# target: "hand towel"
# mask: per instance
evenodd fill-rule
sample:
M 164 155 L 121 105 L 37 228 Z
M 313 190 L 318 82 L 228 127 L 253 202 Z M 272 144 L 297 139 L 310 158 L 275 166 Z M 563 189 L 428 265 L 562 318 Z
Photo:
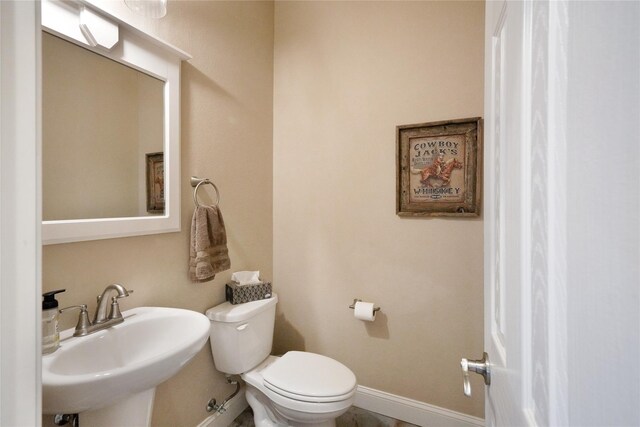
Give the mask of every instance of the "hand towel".
M 226 232 L 222 215 L 220 209 L 214 206 L 197 206 L 194 211 L 191 227 L 189 274 L 191 281 L 196 282 L 206 282 L 214 279 L 215 274 L 230 268 L 230 260 L 228 254 Z

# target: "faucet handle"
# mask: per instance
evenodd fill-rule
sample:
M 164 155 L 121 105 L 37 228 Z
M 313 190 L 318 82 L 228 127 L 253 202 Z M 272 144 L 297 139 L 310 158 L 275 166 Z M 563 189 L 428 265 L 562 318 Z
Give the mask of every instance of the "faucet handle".
M 75 309 L 79 309 L 81 312 L 82 314 L 82 311 L 87 311 L 87 305 L 85 304 L 80 304 L 82 305 L 78 305 L 66 307 L 58 310 L 60 314 L 61 313 Z
M 132 293 L 133 293 L 133 290 L 128 290 L 126 295 L 121 295 L 123 296 L 116 295 L 112 297 L 111 308 L 110 313 L 108 317 L 110 319 L 119 319 L 123 318 L 119 306 L 118 299 L 124 298 L 128 296 Z
M 88 327 L 91 326 L 91 323 L 88 316 L 87 305 L 85 304 L 80 304 L 82 305 L 70 306 L 59 310 L 59 313 L 63 313 L 69 310 L 77 309 L 80 310 L 78 319 L 73 336 L 81 336 L 86 335 Z
M 111 305 L 111 309 L 109 314 L 108 319 L 119 319 L 123 317 L 119 308 L 118 300 L 118 296 L 113 296 L 112 299 Z

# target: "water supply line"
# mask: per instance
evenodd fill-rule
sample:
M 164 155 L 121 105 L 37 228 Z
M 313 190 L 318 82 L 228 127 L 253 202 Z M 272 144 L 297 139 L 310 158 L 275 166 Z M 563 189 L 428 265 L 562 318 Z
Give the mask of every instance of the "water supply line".
M 228 375 L 226 378 L 227 383 L 230 384 L 235 385 L 236 387 L 235 391 L 222 402 L 222 403 L 218 405 L 215 398 L 212 398 L 207 404 L 206 408 L 207 412 L 215 411 L 221 414 L 226 411 L 225 405 L 233 398 L 238 394 L 241 388 L 241 384 L 239 379 L 232 379 L 232 377 Z
M 54 424 L 57 426 L 69 425 L 72 427 L 79 427 L 79 415 L 76 413 L 72 414 L 56 414 L 54 417 Z

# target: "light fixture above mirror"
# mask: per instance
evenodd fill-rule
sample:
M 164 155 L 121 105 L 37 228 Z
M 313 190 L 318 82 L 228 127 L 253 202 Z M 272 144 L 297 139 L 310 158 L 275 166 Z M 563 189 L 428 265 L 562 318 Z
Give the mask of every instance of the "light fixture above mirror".
M 160 104 L 154 115 L 155 130 L 134 124 L 130 126 L 132 135 L 111 137 L 112 141 L 116 139 L 128 139 L 131 144 L 142 142 L 141 148 L 132 148 L 131 175 L 138 178 L 131 185 L 136 208 L 108 214 L 95 213 L 78 215 L 74 212 L 62 216 L 44 217 L 42 232 L 43 244 L 51 244 L 180 231 L 180 71 L 181 61 L 191 58 L 188 54 L 114 17 L 94 4 L 83 0 L 73 1 L 42 0 L 42 30 L 75 45 L 93 55 L 106 58 L 111 70 L 121 66 L 123 75 L 128 74 L 127 81 L 150 79 L 150 84 L 157 81 L 158 94 L 153 103 Z M 97 176 L 91 173 L 92 167 L 85 165 L 90 175 L 81 175 L 78 169 L 77 179 L 84 188 L 83 199 L 75 203 L 91 204 L 92 198 L 100 197 L 100 190 L 96 184 Z M 62 107 L 55 102 L 69 101 L 69 97 L 59 96 L 65 92 L 58 92 L 58 96 L 43 97 L 43 115 L 46 119 L 47 109 Z M 88 127 L 115 127 L 123 123 L 110 124 L 102 118 L 111 114 L 103 113 Z M 57 156 L 77 157 L 80 150 L 68 149 L 56 146 Z M 71 113 L 66 119 L 69 127 L 80 127 L 81 120 L 77 114 Z M 95 85 L 107 84 L 97 70 L 94 79 L 83 78 Z M 47 128 L 43 130 L 43 163 L 47 161 Z M 144 141 L 152 133 L 161 146 L 152 148 Z M 95 139 L 93 135 L 84 135 L 75 143 L 77 148 L 84 140 L 86 144 Z M 150 95 L 140 95 L 147 100 L 146 106 L 136 107 L 135 114 L 141 114 L 142 108 L 147 113 Z M 90 90 L 75 89 L 80 95 L 73 97 L 78 102 L 78 96 L 90 96 Z M 43 201 L 54 198 L 56 194 L 43 194 Z M 120 176 L 118 171 L 112 171 L 102 176 Z M 51 176 L 44 165 L 43 180 Z M 52 186 L 43 181 L 43 193 Z M 117 183 L 106 181 L 103 189 Z M 76 167 L 83 164 L 82 160 L 74 159 Z M 47 65 L 43 63 L 43 73 L 47 73 Z M 152 174 L 154 182 L 146 182 Z

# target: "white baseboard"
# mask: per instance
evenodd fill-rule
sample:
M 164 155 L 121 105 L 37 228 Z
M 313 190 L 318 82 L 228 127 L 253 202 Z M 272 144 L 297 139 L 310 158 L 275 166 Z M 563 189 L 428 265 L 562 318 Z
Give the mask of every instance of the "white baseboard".
M 468 415 L 392 394 L 362 386 L 358 386 L 356 393 L 354 406 L 399 420 L 425 427 L 485 427 L 484 419 Z
M 475 417 L 385 392 L 362 386 L 358 386 L 356 393 L 354 406 L 392 418 L 424 427 L 484 427 L 485 423 L 483 419 Z M 213 413 L 196 427 L 228 427 L 238 415 L 244 411 L 248 406 L 243 388 L 227 405 L 225 413 Z
M 227 403 L 225 412 L 221 413 L 215 412 L 200 423 L 197 427 L 228 427 L 238 415 L 240 415 L 248 406 L 245 396 L 244 385 L 240 392 L 232 399 Z

